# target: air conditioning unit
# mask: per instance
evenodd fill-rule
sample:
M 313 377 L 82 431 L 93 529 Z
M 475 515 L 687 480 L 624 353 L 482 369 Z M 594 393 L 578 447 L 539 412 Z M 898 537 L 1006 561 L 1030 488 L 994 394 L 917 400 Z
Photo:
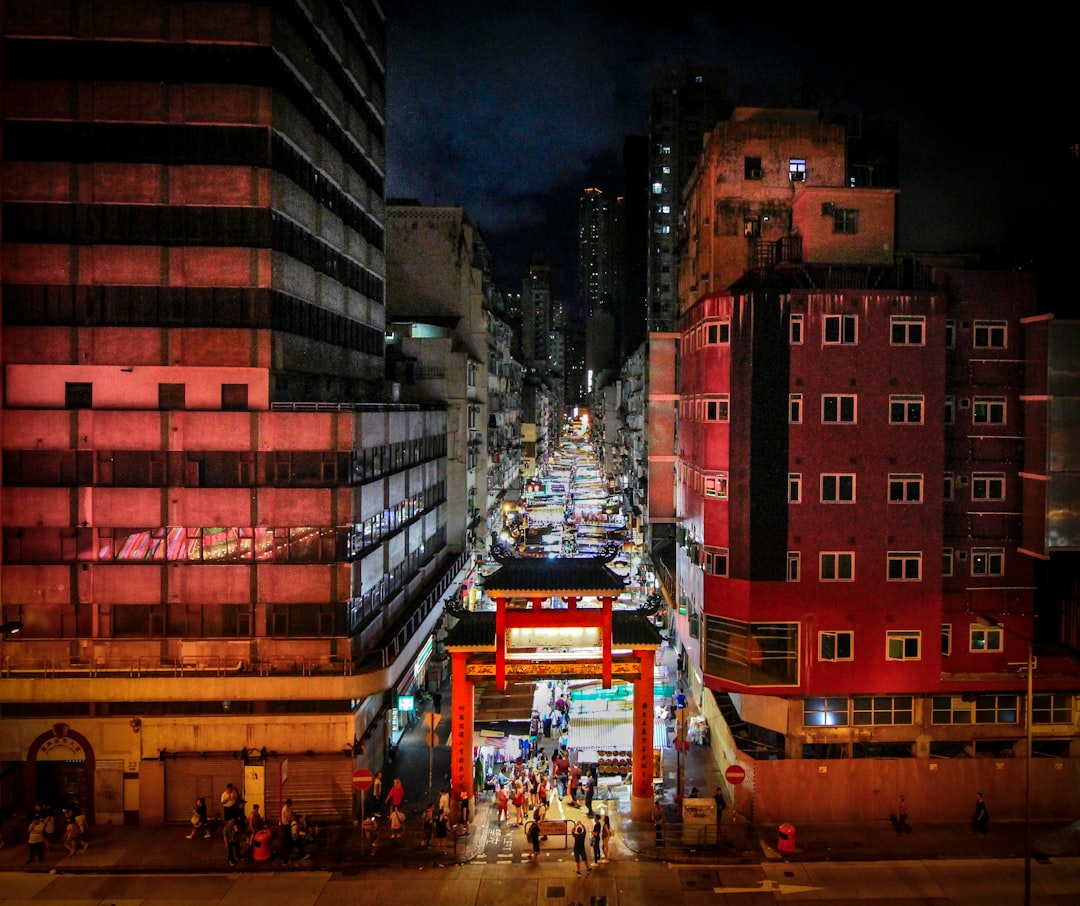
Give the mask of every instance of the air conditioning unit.
M 747 171 L 747 177 L 745 178 L 758 180 L 763 178 L 763 170 L 759 169 L 752 169 Z

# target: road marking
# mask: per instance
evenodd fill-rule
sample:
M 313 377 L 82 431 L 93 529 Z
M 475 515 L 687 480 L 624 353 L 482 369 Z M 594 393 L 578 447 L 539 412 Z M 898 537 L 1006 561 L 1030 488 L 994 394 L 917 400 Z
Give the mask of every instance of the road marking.
M 784 884 L 780 882 L 766 880 L 753 887 L 714 887 L 714 893 L 777 893 L 782 894 L 803 893 L 819 891 L 825 888 L 799 885 Z

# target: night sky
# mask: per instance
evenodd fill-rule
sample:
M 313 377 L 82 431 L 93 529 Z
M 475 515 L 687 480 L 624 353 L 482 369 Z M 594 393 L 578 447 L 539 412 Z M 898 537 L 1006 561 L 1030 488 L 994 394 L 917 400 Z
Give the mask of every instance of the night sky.
M 738 105 L 809 107 L 831 117 L 852 112 L 894 124 L 900 137 L 900 249 L 911 251 L 993 251 L 998 266 L 1043 267 L 1064 231 L 1077 236 L 1060 182 L 1068 138 L 1077 142 L 1076 49 L 1078 14 L 1074 6 L 1023 22 L 998 15 L 988 7 L 971 7 L 963 22 L 943 24 L 905 7 L 862 9 L 865 25 L 837 13 L 828 24 L 802 25 L 797 10 L 824 20 L 824 7 L 800 6 L 755 14 L 721 3 L 658 4 L 650 14 L 628 11 L 623 3 L 569 2 L 394 0 L 388 4 L 388 196 L 418 198 L 423 204 L 459 204 L 479 227 L 494 255 L 499 285 L 517 290 L 531 251 L 541 251 L 572 286 L 577 197 L 586 185 L 620 192 L 623 141 L 648 132 L 648 88 L 653 65 L 686 63 L 727 69 L 731 102 Z

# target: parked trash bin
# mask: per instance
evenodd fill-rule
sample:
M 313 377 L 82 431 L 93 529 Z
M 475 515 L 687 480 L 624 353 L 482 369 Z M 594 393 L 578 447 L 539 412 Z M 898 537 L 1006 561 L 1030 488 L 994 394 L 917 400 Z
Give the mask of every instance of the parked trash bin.
M 784 823 L 779 826 L 778 843 L 777 847 L 780 852 L 791 853 L 795 853 L 795 840 L 796 830 L 795 826 L 789 823 Z
M 253 836 L 252 848 L 254 861 L 265 861 L 270 859 L 271 855 L 271 831 L 265 828 L 256 832 Z

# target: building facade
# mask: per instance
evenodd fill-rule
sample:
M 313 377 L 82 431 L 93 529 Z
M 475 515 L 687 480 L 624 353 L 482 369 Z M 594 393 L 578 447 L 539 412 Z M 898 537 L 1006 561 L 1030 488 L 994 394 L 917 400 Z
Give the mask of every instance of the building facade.
M 22 625 L 0 651 L 0 755 L 4 804 L 77 804 L 99 823 L 187 821 L 196 794 L 215 805 L 227 781 L 270 816 L 287 794 L 314 818 L 352 817 L 351 772 L 358 766 L 379 766 L 404 719 L 394 696 L 422 684 L 435 621 L 462 557 L 447 541 L 446 406 L 392 403 L 385 382 L 385 21 L 377 3 L 344 4 L 164 4 L 133 14 L 124 2 L 59 8 L 19 2 L 5 4 L 3 239 L 3 551 L 1 620 Z

